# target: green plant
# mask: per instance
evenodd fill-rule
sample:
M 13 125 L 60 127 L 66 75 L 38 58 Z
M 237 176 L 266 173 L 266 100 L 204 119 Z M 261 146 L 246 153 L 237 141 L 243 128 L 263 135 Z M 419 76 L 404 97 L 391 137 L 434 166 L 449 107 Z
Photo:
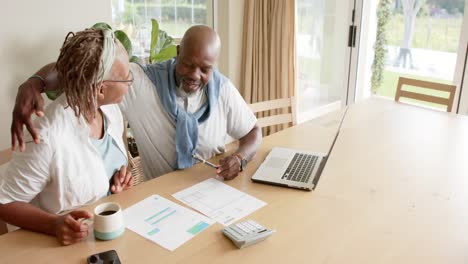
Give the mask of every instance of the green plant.
M 151 39 L 150 50 L 149 63 L 156 63 L 164 61 L 174 57 L 177 55 L 177 50 L 174 39 L 170 36 L 164 31 L 159 29 L 159 24 L 156 19 L 151 19 L 152 24 Z
M 376 41 L 374 45 L 374 49 L 375 53 L 373 62 L 372 67 L 372 76 L 371 80 L 372 92 L 375 93 L 380 85 L 381 85 L 383 80 L 384 62 L 386 51 L 385 47 L 387 43 L 386 32 L 386 28 L 391 12 L 392 4 L 392 0 L 381 0 L 378 6 L 377 11 L 377 28 Z
M 174 57 L 177 55 L 177 51 L 174 39 L 170 36 L 164 31 L 159 28 L 159 24 L 156 19 L 151 19 L 152 24 L 150 49 L 149 60 L 150 63 L 156 63 L 164 61 Z M 132 55 L 132 45 L 131 41 L 125 32 L 121 30 L 117 30 L 114 32 L 116 37 L 123 45 L 127 51 L 129 55 L 131 62 L 139 62 L 138 57 Z M 112 29 L 107 23 L 101 23 L 94 24 L 92 28 L 101 29 Z
M 139 58 L 133 55 L 132 44 L 130 39 L 124 31 L 120 30 L 115 30 L 114 33 L 115 37 L 120 41 L 127 52 L 130 59 L 130 62 L 139 62 Z M 102 22 L 100 22 L 93 25 L 92 28 L 97 29 L 107 29 L 112 30 L 111 26 L 106 23 Z

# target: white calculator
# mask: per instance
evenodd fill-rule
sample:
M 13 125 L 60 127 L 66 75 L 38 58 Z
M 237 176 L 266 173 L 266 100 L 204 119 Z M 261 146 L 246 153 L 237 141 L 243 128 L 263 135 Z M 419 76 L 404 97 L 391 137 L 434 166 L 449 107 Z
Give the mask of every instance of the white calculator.
M 274 230 L 270 230 L 251 220 L 246 221 L 242 222 L 228 226 L 223 229 L 223 234 L 233 241 L 233 242 L 238 248 L 242 248 L 259 242 L 264 240 L 276 231 Z

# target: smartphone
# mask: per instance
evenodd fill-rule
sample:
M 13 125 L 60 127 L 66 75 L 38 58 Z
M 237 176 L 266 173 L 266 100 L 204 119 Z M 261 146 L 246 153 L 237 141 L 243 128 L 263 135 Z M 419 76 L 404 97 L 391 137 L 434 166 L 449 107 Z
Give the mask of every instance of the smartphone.
M 90 264 L 121 264 L 120 260 L 115 250 L 111 250 L 107 251 L 95 254 L 92 255 L 87 258 L 87 263 Z

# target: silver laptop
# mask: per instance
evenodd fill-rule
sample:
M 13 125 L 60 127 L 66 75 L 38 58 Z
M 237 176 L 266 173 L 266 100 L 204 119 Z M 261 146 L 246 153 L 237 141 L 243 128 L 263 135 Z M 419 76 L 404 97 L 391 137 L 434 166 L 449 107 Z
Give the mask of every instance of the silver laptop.
M 340 130 L 348 109 L 346 108 L 341 120 L 337 131 L 328 153 L 318 153 L 292 149 L 288 148 L 274 147 L 252 177 L 252 181 L 256 182 L 263 183 L 307 190 L 312 191 L 317 185 L 318 181 L 339 134 Z

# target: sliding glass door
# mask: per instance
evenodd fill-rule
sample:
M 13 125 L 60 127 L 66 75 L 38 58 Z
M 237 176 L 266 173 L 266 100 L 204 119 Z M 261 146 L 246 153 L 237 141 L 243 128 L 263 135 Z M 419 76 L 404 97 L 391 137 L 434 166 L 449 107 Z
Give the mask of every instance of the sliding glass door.
M 296 5 L 297 69 L 297 88 L 296 93 L 298 109 L 298 121 L 303 122 L 339 108 L 348 103 L 353 94 L 357 59 L 353 59 L 357 53 L 356 43 L 358 43 L 359 31 L 357 19 L 361 15 L 356 1 L 342 0 L 297 0 Z
M 358 74 L 356 100 L 361 100 L 373 95 L 394 99 L 399 77 L 403 77 L 440 83 L 455 84 L 458 89 L 456 94 L 459 94 L 465 61 L 467 34 L 466 11 L 465 0 L 380 0 L 378 1 L 365 1 L 363 9 L 366 14 L 363 18 L 359 57 L 359 70 Z M 447 96 L 437 91 L 427 93 L 428 95 Z M 458 97 L 456 97 L 453 110 L 457 111 Z M 423 91 L 415 87 L 411 87 L 414 91 L 423 93 Z M 468 109 L 468 100 L 464 109 Z M 427 105 L 431 107 L 439 107 L 432 105 Z
M 458 100 L 455 105 L 458 114 L 468 114 L 468 5 L 465 4 L 464 10 L 464 16 L 462 26 L 459 46 L 456 66 L 455 73 L 454 82 L 459 88 L 457 95 L 459 95 Z

